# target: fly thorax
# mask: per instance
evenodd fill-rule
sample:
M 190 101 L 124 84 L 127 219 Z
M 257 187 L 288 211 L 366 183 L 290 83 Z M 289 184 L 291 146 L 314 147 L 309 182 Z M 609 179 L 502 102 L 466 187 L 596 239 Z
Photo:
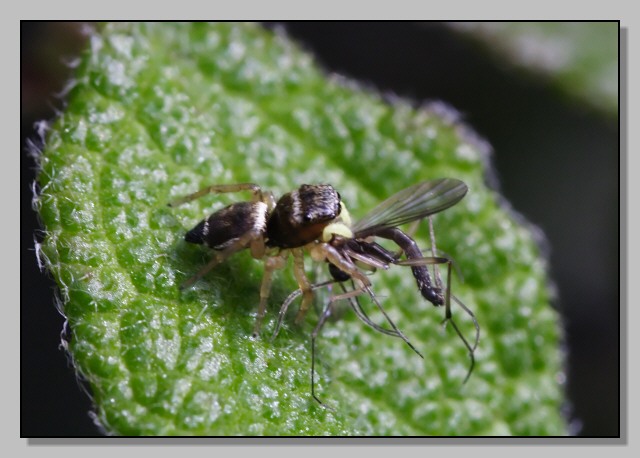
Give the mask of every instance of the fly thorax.
M 335 222 L 327 225 L 324 229 L 322 235 L 322 242 L 329 242 L 336 236 L 342 237 L 348 239 L 353 238 L 353 233 L 349 227 L 345 223 L 341 222 Z
M 350 214 L 343 202 L 340 202 L 340 206 L 341 210 L 339 216 L 325 227 L 322 234 L 322 242 L 329 242 L 337 236 L 345 239 L 349 239 L 353 238 L 353 233 L 351 229 L 351 219 Z

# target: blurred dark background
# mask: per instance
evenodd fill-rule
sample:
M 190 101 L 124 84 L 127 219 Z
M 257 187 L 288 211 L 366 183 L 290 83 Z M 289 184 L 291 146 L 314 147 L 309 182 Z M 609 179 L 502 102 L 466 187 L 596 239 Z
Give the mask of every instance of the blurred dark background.
M 443 100 L 461 112 L 466 122 L 494 146 L 493 162 L 502 192 L 518 212 L 545 231 L 550 249 L 551 275 L 558 289 L 558 307 L 563 316 L 568 351 L 567 376 L 570 419 L 574 432 L 584 436 L 616 436 L 620 435 L 619 318 L 619 238 L 620 230 L 618 121 L 557 93 L 545 79 L 526 76 L 486 54 L 484 49 L 439 23 L 347 22 L 302 22 L 282 24 L 290 35 L 312 52 L 327 71 L 335 72 L 416 101 Z M 91 402 L 82 391 L 63 352 L 58 348 L 63 320 L 53 305 L 53 280 L 39 272 L 33 249 L 33 235 L 38 222 L 31 208 L 31 183 L 34 177 L 33 163 L 25 151 L 26 139 L 35 137 L 34 122 L 52 117 L 64 104 L 54 94 L 61 92 L 72 72 L 67 64 L 87 45 L 80 23 L 21 22 L 21 30 L 21 320 L 21 436 L 80 436 L 101 434 L 89 416 Z

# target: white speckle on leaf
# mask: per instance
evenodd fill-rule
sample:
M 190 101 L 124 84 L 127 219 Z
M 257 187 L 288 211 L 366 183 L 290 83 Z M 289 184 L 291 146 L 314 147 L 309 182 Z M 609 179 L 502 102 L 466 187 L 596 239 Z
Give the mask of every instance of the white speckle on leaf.
M 137 230 L 144 230 L 149 229 L 148 217 L 148 213 L 145 211 L 141 211 L 136 213 L 137 219 Z
M 93 59 L 97 59 L 104 44 L 101 36 L 97 34 L 92 34 L 90 38 L 90 43 L 91 53 L 89 54 Z
M 109 41 L 119 55 L 120 54 L 127 58 L 131 58 L 132 54 L 131 52 L 133 44 L 133 37 L 125 35 L 120 34 L 116 34 L 109 37 Z
M 385 386 L 388 378 L 388 372 L 385 370 L 380 370 L 373 374 L 370 379 L 369 382 L 372 387 L 378 387 Z
M 233 60 L 238 61 L 242 60 L 246 53 L 246 48 L 242 42 L 238 41 L 234 41 L 229 45 L 228 50 L 228 54 Z
M 498 248 L 505 251 L 514 251 L 515 247 L 518 240 L 516 236 L 513 232 L 507 232 L 502 234 L 494 240 L 494 245 Z
M 478 193 L 470 193 L 466 196 L 465 201 L 468 212 L 472 214 L 478 214 L 482 210 L 483 206 L 483 200 L 482 196 Z
M 120 235 L 127 240 L 132 239 L 133 235 L 132 231 L 127 222 L 127 216 L 124 210 L 121 210 L 119 214 L 114 218 L 115 226 L 115 234 Z
M 119 121 L 124 118 L 125 114 L 124 110 L 114 104 L 110 104 L 105 111 L 93 111 L 89 114 L 88 119 L 91 124 L 107 124 Z
M 75 208 L 71 211 L 70 216 L 71 220 L 76 224 L 86 226 L 90 226 L 93 220 L 94 213 L 94 206 L 93 202 L 83 202 L 83 208 Z
M 71 138 L 81 144 L 85 143 L 87 132 L 87 126 L 86 122 L 82 119 L 76 124 L 71 135 Z
M 346 365 L 345 370 L 349 373 L 354 377 L 360 379 L 363 377 L 363 372 L 359 362 L 354 360 L 352 361 Z
M 119 87 L 128 88 L 133 86 L 133 82 L 126 74 L 126 69 L 123 62 L 107 57 L 105 58 L 104 69 L 110 84 L 114 86 Z
M 208 31 L 206 39 L 207 48 L 209 49 L 213 49 L 217 48 L 220 42 L 220 34 L 214 31 Z
M 131 200 L 127 192 L 119 192 L 117 195 L 118 202 L 122 204 L 130 204 L 131 202 Z
M 260 123 L 260 118 L 257 116 L 251 116 L 245 119 L 244 119 L 240 126 L 238 133 L 242 137 L 248 138 L 252 137 L 255 133 Z
M 464 143 L 458 146 L 455 151 L 456 156 L 458 159 L 470 162 L 478 160 L 477 152 L 469 145 Z
M 524 301 L 531 301 L 535 299 L 536 295 L 538 289 L 536 280 L 533 278 L 528 278 L 520 289 L 518 294 L 520 299 Z M 520 312 L 524 316 L 528 316 L 532 313 L 531 309 L 527 307 L 523 307 Z
M 308 110 L 296 108 L 292 114 L 293 118 L 298 124 L 301 129 L 306 130 L 310 130 L 312 122 L 311 115 Z
M 132 398 L 133 397 L 133 393 L 128 383 L 128 380 L 127 380 L 122 379 L 118 384 L 118 390 L 121 395 L 127 400 Z
M 211 355 L 204 359 L 204 362 L 199 372 L 199 376 L 204 380 L 207 381 L 216 377 L 219 372 L 223 358 L 218 356 Z
M 293 60 L 290 54 L 280 54 L 282 55 L 278 56 L 276 65 L 280 70 L 281 71 L 285 71 L 289 69 L 292 65 L 293 64 Z
M 174 388 L 172 397 L 170 401 L 168 401 L 168 405 L 171 410 L 173 410 L 178 406 L 182 404 L 184 398 L 191 388 L 192 383 L 190 378 L 182 378 L 175 381 L 173 385 Z

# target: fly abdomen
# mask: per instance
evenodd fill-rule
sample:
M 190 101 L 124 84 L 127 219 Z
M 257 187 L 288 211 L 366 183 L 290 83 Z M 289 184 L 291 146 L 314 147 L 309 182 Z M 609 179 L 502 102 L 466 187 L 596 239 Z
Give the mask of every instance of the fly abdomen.
M 329 271 L 334 280 L 338 281 L 339 282 L 343 282 L 348 281 L 351 277 L 349 274 L 343 271 L 337 267 L 333 264 L 329 263 Z
M 436 306 L 445 305 L 444 297 L 440 289 L 433 285 L 428 269 L 426 265 L 412 265 L 411 269 L 420 291 L 424 298 Z M 377 236 L 389 239 L 396 243 L 404 252 L 408 259 L 419 259 L 423 258 L 422 252 L 414 240 L 398 228 L 387 228 L 375 234 Z

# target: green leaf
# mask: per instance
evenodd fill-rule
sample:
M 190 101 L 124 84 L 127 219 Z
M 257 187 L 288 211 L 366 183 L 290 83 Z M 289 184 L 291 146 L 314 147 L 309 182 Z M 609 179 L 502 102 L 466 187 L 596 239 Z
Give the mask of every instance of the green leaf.
M 40 251 L 58 284 L 72 333 L 69 349 L 79 373 L 88 381 L 95 401 L 97 417 L 108 433 L 133 435 L 565 435 L 559 320 L 551 306 L 545 261 L 536 245 L 534 234 L 500 203 L 500 197 L 484 185 L 488 148 L 443 105 L 416 108 L 403 99 L 390 102 L 350 81 L 325 76 L 308 56 L 283 35 L 245 24 L 163 24 L 109 24 L 90 38 L 90 49 L 83 57 L 67 107 L 49 131 L 38 180 L 41 191 L 37 204 L 47 232 Z M 277 274 L 260 338 L 251 338 L 263 266 L 246 252 L 235 255 L 185 292 L 177 287 L 211 258 L 206 249 L 183 242 L 184 233 L 213 210 L 249 195 L 211 195 L 176 208 L 167 207 L 168 201 L 214 183 L 254 182 L 280 195 L 304 183 L 332 183 L 356 219 L 387 197 L 415 182 L 453 176 L 468 183 L 470 192 L 458 205 L 434 217 L 438 248 L 454 258 L 465 280 L 453 279 L 453 292 L 475 313 L 482 329 L 475 370 L 467 384 L 462 384 L 470 362 L 467 351 L 451 327 L 440 327 L 445 311 L 422 300 L 409 269 L 399 266 L 371 276 L 377 296 L 398 326 L 424 355 L 423 361 L 400 340 L 372 331 L 347 310 L 324 327 L 317 351 L 317 393 L 334 411 L 319 407 L 310 394 L 310 336 L 318 317 L 312 310 L 300 327 L 288 316 L 278 338 L 269 340 L 281 302 L 296 288 L 290 267 Z M 455 305 L 454 318 L 469 341 L 474 338 L 473 322 Z M 307 270 L 318 282 L 327 278 L 326 267 L 308 261 Z M 428 225 L 424 222 L 415 233 L 420 246 L 429 247 Z M 317 307 L 324 305 L 332 292 L 319 290 Z
M 610 116 L 616 116 L 618 112 L 618 50 L 619 24 L 615 22 L 466 22 L 451 24 L 455 30 L 462 32 L 486 45 L 487 49 L 496 54 L 501 60 L 537 75 L 547 78 L 560 92 L 584 103 Z

